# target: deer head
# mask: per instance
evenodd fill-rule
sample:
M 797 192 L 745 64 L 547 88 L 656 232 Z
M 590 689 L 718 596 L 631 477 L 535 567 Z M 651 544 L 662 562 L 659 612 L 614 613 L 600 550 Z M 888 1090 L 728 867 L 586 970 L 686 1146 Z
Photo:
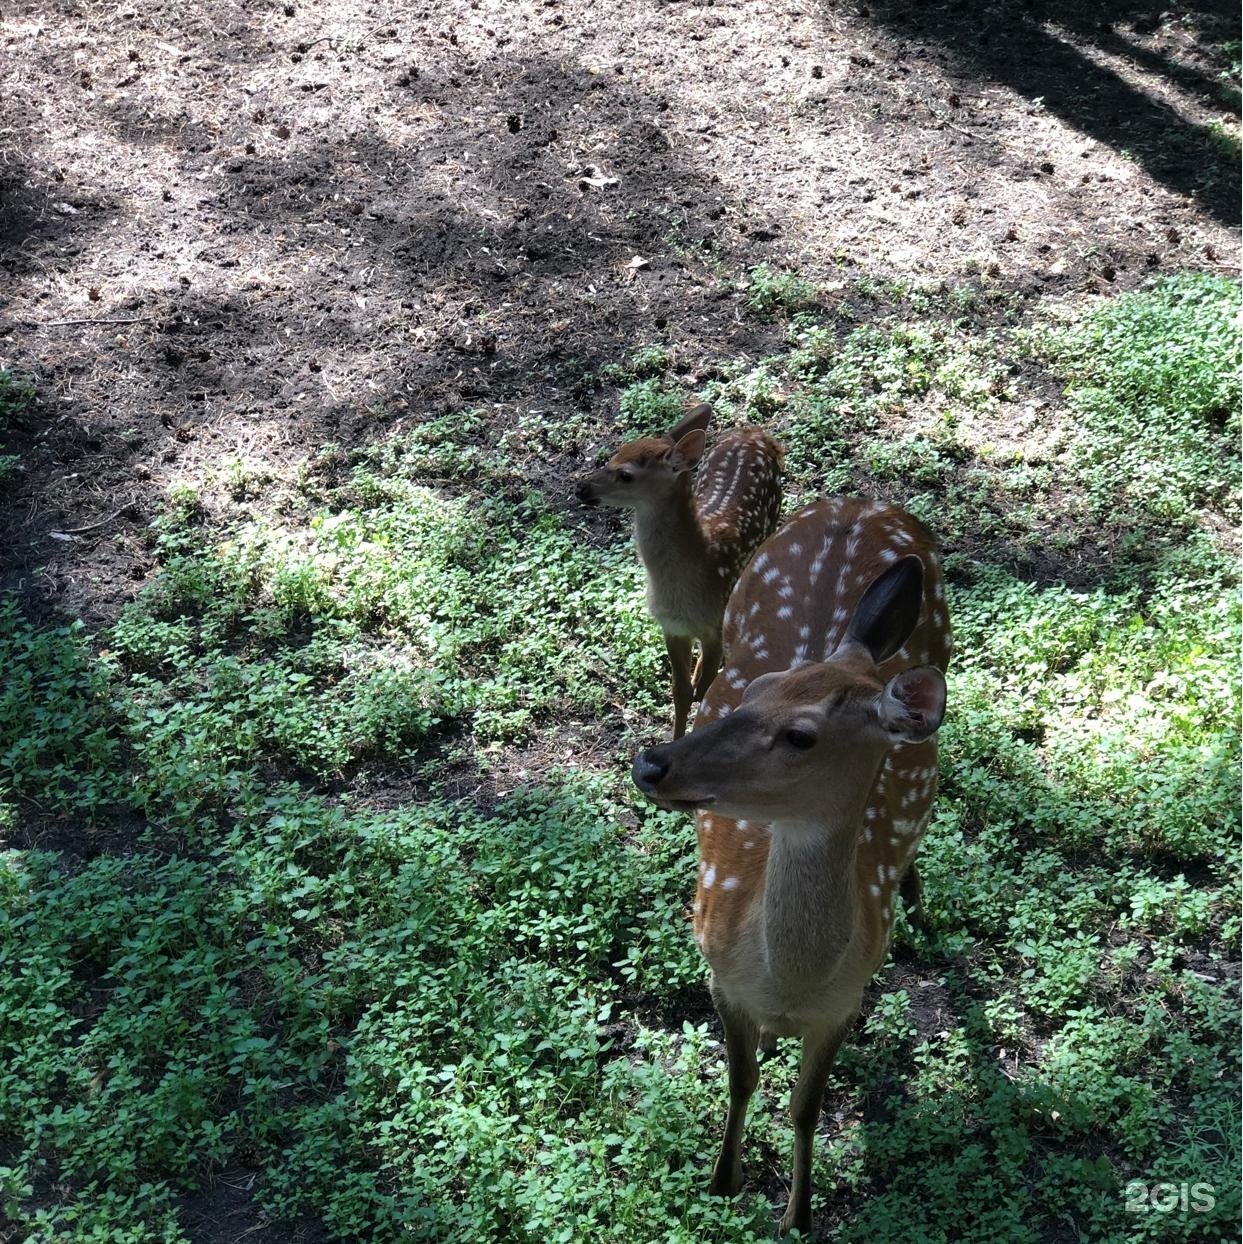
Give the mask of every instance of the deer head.
M 578 498 L 583 504 L 631 508 L 660 503 L 675 488 L 681 486 L 702 458 L 706 443 L 706 431 L 711 418 L 711 407 L 700 403 L 663 437 L 645 437 L 626 443 L 615 452 L 603 467 L 579 480 L 576 490 Z
M 900 649 L 918 622 L 922 591 L 922 565 L 917 556 L 899 560 L 876 579 L 859 602 L 843 640 L 826 661 L 761 675 L 750 683 L 737 710 L 715 722 L 704 724 L 683 739 L 641 752 L 632 766 L 635 783 L 655 802 L 677 810 L 706 809 L 732 818 L 792 822 L 837 821 L 833 805 L 861 806 L 884 754 L 897 743 L 924 741 L 938 730 L 944 713 L 946 691 L 943 673 L 930 666 L 916 666 L 883 680 L 877 668 Z

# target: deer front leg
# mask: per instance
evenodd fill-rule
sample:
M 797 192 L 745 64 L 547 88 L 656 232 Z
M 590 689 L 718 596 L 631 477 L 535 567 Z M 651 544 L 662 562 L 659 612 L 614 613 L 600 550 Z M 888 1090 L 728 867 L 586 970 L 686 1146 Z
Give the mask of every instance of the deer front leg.
M 720 633 L 701 639 L 701 654 L 694 675 L 693 700 L 700 701 L 704 698 L 720 670 L 723 650 Z
M 681 738 L 685 733 L 692 696 L 691 665 L 692 641 L 689 637 L 665 634 L 665 641 L 672 672 L 672 692 L 674 708 L 674 739 Z
M 725 1029 L 730 1097 L 726 1123 L 720 1151 L 708 1190 L 715 1195 L 734 1196 L 742 1186 L 741 1146 L 748 1103 L 758 1083 L 759 1071 L 756 1050 L 758 1031 L 745 1016 L 731 1009 L 714 992 L 713 999 Z
M 850 1021 L 818 1038 L 804 1037 L 799 1078 L 792 1092 L 790 1110 L 795 1130 L 791 1190 L 787 1207 L 778 1227 L 778 1235 L 783 1236 L 795 1228 L 806 1234 L 810 1233 L 812 1225 L 811 1202 L 811 1177 L 815 1129 L 821 1112 L 823 1095 L 829 1071 L 838 1049 L 853 1021 L 853 1015 Z

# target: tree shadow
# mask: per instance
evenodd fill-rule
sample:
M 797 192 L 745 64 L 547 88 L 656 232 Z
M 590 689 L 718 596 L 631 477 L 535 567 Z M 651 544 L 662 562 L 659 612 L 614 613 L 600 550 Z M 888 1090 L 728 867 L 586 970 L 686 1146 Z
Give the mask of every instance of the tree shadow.
M 596 406 L 599 366 L 652 339 L 692 342 L 708 322 L 721 348 L 751 349 L 776 330 L 742 322 L 718 298 L 709 265 L 681 253 L 686 245 L 717 257 L 726 197 L 711 178 L 674 154 L 659 124 L 661 104 L 551 56 L 528 62 L 405 73 L 406 108 L 437 126 L 437 141 L 413 148 L 387 137 L 380 125 L 356 133 L 320 135 L 294 125 L 273 136 L 273 117 L 261 109 L 227 116 L 218 132 L 186 119 L 176 100 L 140 110 L 127 100 L 100 101 L 95 111 L 120 147 L 162 153 L 157 162 L 183 171 L 162 193 L 175 206 L 197 180 L 193 276 L 183 255 L 135 252 L 125 326 L 85 323 L 60 339 L 46 334 L 39 350 L 58 379 L 79 370 L 108 402 L 79 397 L 29 458 L 8 582 L 26 581 L 35 564 L 49 565 L 51 597 L 78 583 L 64 603 L 85 618 L 109 617 L 151 567 L 137 540 L 119 568 L 88 591 L 69 566 L 104 555 L 115 532 L 135 534 L 167 484 L 249 454 L 283 468 L 326 441 L 358 447 L 411 423 L 472 408 L 491 408 L 502 427 L 519 412 Z M 572 437 L 541 448 L 530 480 L 561 506 L 584 449 Z M 51 543 L 49 531 L 94 523 L 118 497 L 134 505 L 127 521 L 69 543 Z M 106 494 L 82 512 L 82 492 L 60 466 L 95 456 L 94 490 Z M 459 114 L 471 77 L 486 81 L 494 102 L 486 118 Z M 765 243 L 744 241 L 732 262 L 763 257 Z M 473 147 L 469 169 L 452 153 Z M 590 155 L 572 155 L 592 133 Z M 666 238 L 677 223 L 678 248 Z
M 1238 92 L 1222 91 L 1210 72 L 1186 67 L 1119 35 L 1116 28 L 1126 21 L 1142 30 L 1156 29 L 1167 7 L 1152 0 L 1110 0 L 1089 6 L 1061 0 L 1027 0 L 1021 5 L 945 0 L 876 0 L 859 10 L 901 37 L 937 40 L 955 59 L 962 72 L 1006 86 L 1026 97 L 1042 99 L 1044 108 L 1074 129 L 1138 161 L 1153 177 L 1177 193 L 1200 203 L 1219 223 L 1238 225 L 1240 184 L 1238 152 L 1203 123 L 1185 119 L 1172 105 L 1147 93 L 1089 55 L 1091 49 L 1121 55 L 1217 104 L 1237 106 Z M 1221 45 L 1238 38 L 1237 8 L 1223 0 L 1198 0 L 1186 9 L 1196 27 L 1195 46 L 1209 62 L 1224 61 Z

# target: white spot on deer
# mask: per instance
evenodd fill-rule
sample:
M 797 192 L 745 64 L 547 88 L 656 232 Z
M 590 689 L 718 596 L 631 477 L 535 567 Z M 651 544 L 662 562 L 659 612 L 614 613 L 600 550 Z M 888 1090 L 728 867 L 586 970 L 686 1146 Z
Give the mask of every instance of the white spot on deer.
M 895 562 L 899 557 L 899 553 L 895 550 L 891 548 L 884 548 L 878 551 L 878 557 L 887 564 Z
M 757 572 L 762 571 L 769 561 L 769 556 L 766 552 L 762 552 L 754 560 L 752 567 Z
M 776 567 L 771 567 L 763 572 L 762 578 L 765 583 L 771 583 L 781 576 L 781 571 Z
M 739 878 L 735 876 L 727 876 L 722 883 L 722 888 L 725 890 L 732 890 L 737 888 L 739 884 Z
M 785 620 L 789 619 L 793 616 L 793 611 L 792 607 L 787 605 L 780 607 L 777 613 L 778 619 Z
M 871 894 L 875 897 L 879 897 L 881 893 L 881 887 L 876 884 L 871 884 L 869 888 Z
M 745 819 L 740 819 L 736 821 L 736 828 L 740 831 L 744 831 L 750 827 L 750 822 Z
M 795 541 L 789 545 L 789 553 L 796 557 L 802 555 L 803 547 L 800 542 Z
M 885 877 L 885 866 L 881 864 L 877 866 L 878 881 L 884 881 Z
M 716 877 L 716 869 L 714 864 L 708 867 L 703 876 L 702 883 L 705 889 L 712 888 L 715 883 Z
M 865 843 L 870 843 L 873 838 L 873 833 L 870 828 L 864 827 L 862 834 L 862 838 Z
M 805 624 L 800 626 L 799 632 L 800 639 L 806 640 L 811 636 L 811 629 L 810 625 Z
M 692 902 L 692 910 L 693 914 L 698 915 L 702 909 L 702 905 L 701 900 L 697 899 Z
M 791 599 L 794 595 L 794 589 L 787 580 L 778 590 L 778 596 L 783 599 Z
M 896 881 L 898 874 L 898 869 L 892 865 L 886 867 L 886 876 L 891 881 Z
M 742 848 L 749 850 L 753 848 L 755 844 L 753 840 L 747 840 L 742 843 Z

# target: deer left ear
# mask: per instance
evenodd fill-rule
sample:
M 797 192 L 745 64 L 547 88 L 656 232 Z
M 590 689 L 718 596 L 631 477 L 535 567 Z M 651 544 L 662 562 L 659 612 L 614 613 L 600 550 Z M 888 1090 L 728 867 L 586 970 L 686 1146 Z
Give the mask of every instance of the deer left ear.
M 871 584 L 858 603 L 847 629 L 846 638 L 862 644 L 867 648 L 876 664 L 880 664 L 896 653 L 909 638 L 917 625 L 922 604 L 924 572 L 921 559 L 914 554 L 901 558 L 884 572 Z
M 921 742 L 929 738 L 939 729 L 944 716 L 946 701 L 946 685 L 942 671 L 930 666 L 919 666 L 904 671 L 892 677 L 882 692 L 878 709 L 878 715 L 883 728 L 898 739 L 907 742 Z
M 712 409 L 707 403 L 699 403 L 687 412 L 677 425 L 668 432 L 666 438 L 671 444 L 675 444 L 692 431 L 706 432 L 712 417 Z

